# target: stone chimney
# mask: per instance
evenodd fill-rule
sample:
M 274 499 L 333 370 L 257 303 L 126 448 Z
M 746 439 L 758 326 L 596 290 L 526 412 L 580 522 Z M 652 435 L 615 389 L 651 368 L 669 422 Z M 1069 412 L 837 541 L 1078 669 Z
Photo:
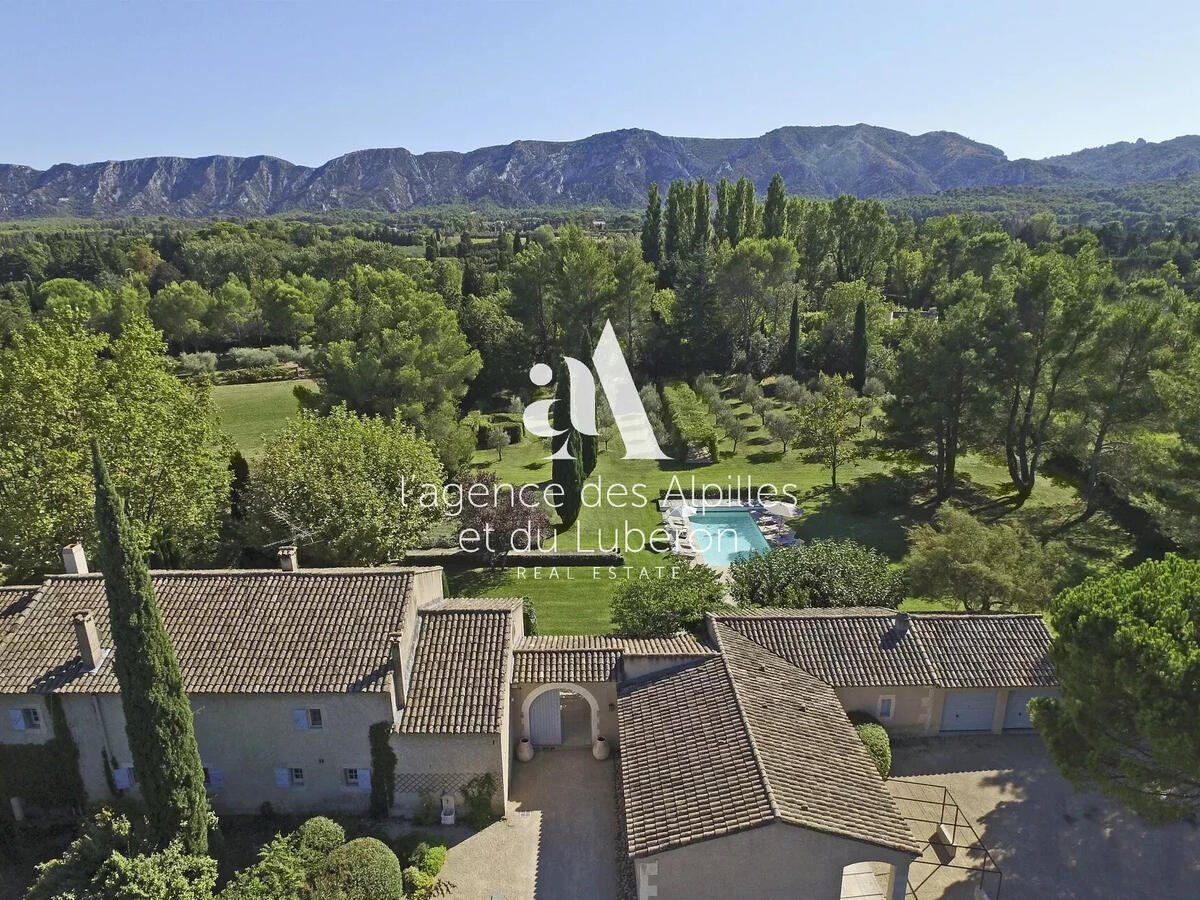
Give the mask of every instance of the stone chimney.
M 908 631 L 911 623 L 910 615 L 906 612 L 898 611 L 896 615 L 894 626 L 894 632 L 898 638 L 902 638 Z
M 65 572 L 74 575 L 81 575 L 88 574 L 89 570 L 85 551 L 81 543 L 73 542 L 62 549 L 62 556 Z
M 278 554 L 281 570 L 285 572 L 295 572 L 299 570 L 299 563 L 297 549 L 295 546 L 284 546 L 279 549 Z
M 74 615 L 73 622 L 78 652 L 86 669 L 90 671 L 96 669 L 103 660 L 103 653 L 100 643 L 100 638 L 94 617 L 90 611 L 81 611 Z

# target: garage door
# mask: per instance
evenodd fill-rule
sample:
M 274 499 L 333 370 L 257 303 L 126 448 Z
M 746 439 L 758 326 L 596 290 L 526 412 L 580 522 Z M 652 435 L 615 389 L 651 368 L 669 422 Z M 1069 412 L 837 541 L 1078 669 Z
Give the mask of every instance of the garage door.
M 1039 690 L 1012 690 L 1009 694 L 1005 715 L 1004 724 L 1004 729 L 1028 729 L 1033 727 L 1028 712 L 1028 705 L 1030 700 L 1036 697 L 1053 696 L 1053 693 Z
M 997 696 L 994 691 L 953 691 L 946 693 L 941 727 L 941 731 L 987 731 L 992 728 Z
M 539 746 L 549 746 L 562 744 L 560 695 L 558 690 L 548 690 L 537 697 L 530 706 L 529 716 L 530 739 L 532 744 Z

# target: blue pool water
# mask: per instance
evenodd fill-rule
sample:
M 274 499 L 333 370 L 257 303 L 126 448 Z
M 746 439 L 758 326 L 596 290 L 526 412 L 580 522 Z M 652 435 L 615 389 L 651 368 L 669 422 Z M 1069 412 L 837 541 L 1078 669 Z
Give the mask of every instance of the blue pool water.
M 689 517 L 693 533 L 693 544 L 706 564 L 713 566 L 727 566 L 737 557 L 767 550 L 768 544 L 750 513 L 742 509 L 701 511 Z

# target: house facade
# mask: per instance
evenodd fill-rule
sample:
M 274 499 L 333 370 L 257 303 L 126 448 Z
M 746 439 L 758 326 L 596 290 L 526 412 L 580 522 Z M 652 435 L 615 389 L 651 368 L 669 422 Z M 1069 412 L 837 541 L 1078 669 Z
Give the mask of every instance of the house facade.
M 898 735 L 1027 729 L 1027 698 L 1057 690 L 1046 654 L 1050 636 L 1039 617 L 896 613 L 891 610 L 734 610 L 709 617 L 706 641 L 682 634 L 660 639 L 526 635 L 520 599 L 444 597 L 439 567 L 305 570 L 287 553 L 279 571 L 155 571 L 151 576 L 190 699 L 211 802 L 217 813 L 366 813 L 373 787 L 388 784 L 391 814 L 405 817 L 447 795 L 461 803 L 465 785 L 482 774 L 494 776 L 496 811 L 503 812 L 522 746 L 593 746 L 598 738 L 616 752 L 626 852 L 647 896 L 837 897 L 845 873 L 865 870 L 886 886 L 885 896 L 902 897 L 908 866 L 920 849 L 847 719 L 847 711 L 866 711 Z M 115 674 L 103 580 L 72 550 L 67 572 L 30 587 L 0 587 L 0 743 L 34 745 L 53 740 L 57 722 L 65 725 L 77 750 L 84 803 L 138 792 Z M 378 772 L 381 736 L 395 762 L 391 772 Z M 38 798 L 26 796 L 13 810 L 36 809 Z

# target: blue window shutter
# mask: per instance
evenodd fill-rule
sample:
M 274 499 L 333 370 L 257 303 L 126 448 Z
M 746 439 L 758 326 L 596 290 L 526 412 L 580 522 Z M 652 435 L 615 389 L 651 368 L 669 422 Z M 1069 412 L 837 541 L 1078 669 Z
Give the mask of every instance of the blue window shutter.
M 10 709 L 9 711 L 11 728 L 22 731 L 26 729 L 24 718 L 23 710 L 19 709 Z
M 304 730 L 308 730 L 308 719 L 307 710 L 303 709 L 295 709 L 293 712 L 293 718 L 294 724 L 297 729 Z
M 357 770 L 358 774 L 358 786 L 363 789 L 371 789 L 371 769 L 360 768 Z
M 286 768 L 276 768 L 274 773 L 276 787 L 286 788 L 290 786 L 290 770 Z
M 213 789 L 219 789 L 223 787 L 223 774 L 220 769 L 210 768 L 209 775 L 210 787 Z
M 132 787 L 131 770 L 127 767 L 113 769 L 113 778 L 115 786 L 119 790 L 128 790 Z

